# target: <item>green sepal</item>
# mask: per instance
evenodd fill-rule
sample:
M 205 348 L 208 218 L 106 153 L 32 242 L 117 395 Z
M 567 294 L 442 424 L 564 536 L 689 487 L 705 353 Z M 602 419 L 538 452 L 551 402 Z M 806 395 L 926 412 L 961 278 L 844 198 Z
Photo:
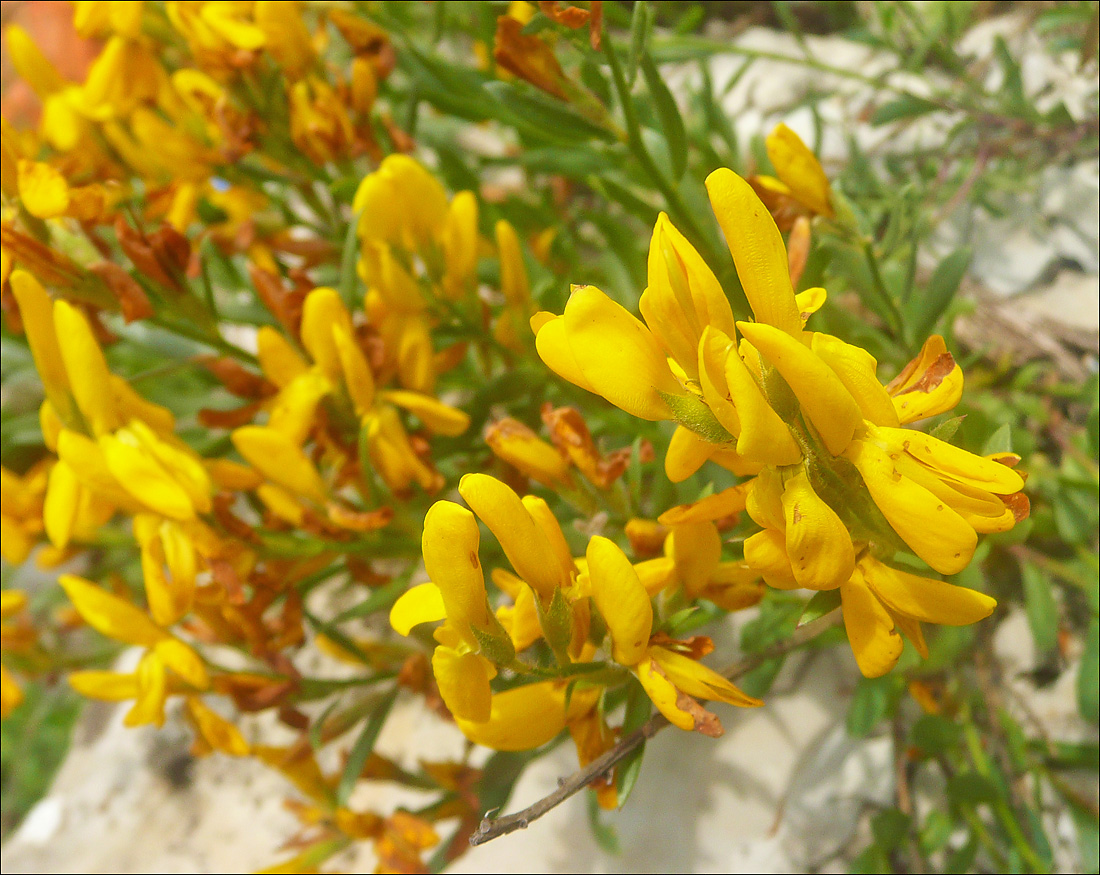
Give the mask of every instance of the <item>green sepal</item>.
M 736 438 L 724 428 L 704 401 L 693 394 L 675 395 L 656 390 L 669 407 L 674 417 L 678 423 L 711 443 L 722 444 L 735 442 Z

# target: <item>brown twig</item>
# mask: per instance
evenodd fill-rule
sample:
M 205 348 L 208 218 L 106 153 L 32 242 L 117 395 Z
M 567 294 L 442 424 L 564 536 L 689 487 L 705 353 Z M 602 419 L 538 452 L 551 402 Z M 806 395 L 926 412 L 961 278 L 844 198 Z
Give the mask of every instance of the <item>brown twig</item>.
M 484 844 L 496 838 L 527 827 L 532 823 L 609 771 L 642 743 L 669 725 L 668 719 L 657 713 L 640 728 L 621 740 L 612 748 L 586 766 L 562 781 L 555 791 L 517 813 L 493 819 L 485 818 L 469 839 L 472 846 Z M 766 661 L 786 655 L 839 624 L 841 620 L 840 610 L 836 610 L 800 627 L 786 640 L 760 653 L 742 659 L 722 673 L 727 679 L 734 680 L 753 670 Z

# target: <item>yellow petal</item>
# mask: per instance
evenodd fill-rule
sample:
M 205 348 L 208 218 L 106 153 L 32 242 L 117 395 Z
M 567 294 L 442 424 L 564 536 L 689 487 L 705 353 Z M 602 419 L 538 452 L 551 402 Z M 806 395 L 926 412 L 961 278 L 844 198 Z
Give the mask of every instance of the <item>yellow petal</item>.
M 323 398 L 332 391 L 333 387 L 329 380 L 316 370 L 307 370 L 297 375 L 282 388 L 276 397 L 270 411 L 267 425 L 268 429 L 284 434 L 295 445 L 302 446 L 317 423 L 315 416 L 317 407 Z
M 54 303 L 54 321 L 59 338 L 64 338 L 61 352 L 72 390 L 79 408 L 97 436 L 107 433 L 117 427 L 119 423 L 114 404 L 114 395 L 111 376 L 102 352 L 84 315 L 65 301 L 59 300 Z
M 712 326 L 706 326 L 699 342 L 698 353 L 698 367 L 700 386 L 705 402 L 722 426 L 734 437 L 739 436 L 741 428 L 740 420 L 730 394 L 726 376 L 726 360 L 734 345 L 730 336 Z
M 813 287 L 805 290 L 796 294 L 796 305 L 800 313 L 801 321 L 804 323 L 825 304 L 827 297 L 827 293 L 826 289 L 818 287 Z
M 413 627 L 422 623 L 439 621 L 448 617 L 442 594 L 438 586 L 432 582 L 426 582 L 413 587 L 400 596 L 391 608 L 389 618 L 391 626 L 401 635 L 408 636 Z
M 472 723 L 483 724 L 491 718 L 491 690 L 484 657 L 472 652 L 461 653 L 451 648 L 440 645 L 436 647 L 432 657 L 432 669 L 443 701 L 454 717 Z
M 678 583 L 675 560 L 668 555 L 633 564 L 633 567 L 648 595 L 652 596 L 665 589 Z
M 366 414 L 374 404 L 375 386 L 374 376 L 362 351 L 344 325 L 337 322 L 332 325 L 332 336 L 343 377 L 344 384 L 354 404 L 357 413 L 361 416 Z
M 44 163 L 20 160 L 18 166 L 18 185 L 21 202 L 28 213 L 38 218 L 46 219 L 64 215 L 70 206 L 70 191 L 66 180 L 56 169 Z
M 124 725 L 130 727 L 148 724 L 162 726 L 165 719 L 164 708 L 167 696 L 167 679 L 164 665 L 154 653 L 148 652 L 142 658 L 135 673 L 138 687 L 134 705 L 124 718 Z
M 486 722 L 477 723 L 456 717 L 456 723 L 467 738 L 474 742 L 496 750 L 507 751 L 529 750 L 550 741 L 565 728 L 567 716 L 564 700 L 565 685 L 548 681 L 518 687 L 492 696 L 490 715 Z M 568 716 L 578 716 L 594 704 L 593 691 L 575 691 L 572 697 Z
M 661 394 L 683 395 L 685 391 L 668 366 L 664 353 L 646 326 L 594 286 L 582 286 L 575 289 L 565 309 L 564 326 L 569 348 L 587 383 L 611 403 L 631 414 L 647 420 L 672 419 L 672 414 Z
M 285 337 L 273 327 L 265 325 L 260 327 L 257 334 L 258 357 L 261 368 L 266 377 L 282 389 L 294 379 L 308 370 L 308 365 Z
M 485 474 L 465 474 L 460 481 L 459 490 L 462 497 L 495 536 L 518 575 L 533 586 L 545 603 L 551 598 L 556 588 L 565 583 L 554 549 L 535 520 L 523 505 L 518 495 L 507 485 Z
M 53 302 L 47 292 L 33 275 L 21 268 L 11 272 L 9 282 L 18 304 L 24 327 L 37 370 L 42 380 L 48 398 L 54 410 L 66 424 L 75 427 L 69 382 L 55 328 Z
M 892 457 L 899 473 L 922 486 L 944 501 L 979 533 L 1007 531 L 1014 527 L 1016 520 L 1012 510 L 997 496 L 985 490 L 946 478 L 912 458 L 906 453 L 898 453 Z
M 724 168 L 712 172 L 705 182 L 711 203 L 730 249 L 740 279 L 757 322 L 768 324 L 796 337 L 802 332 L 802 323 L 790 279 L 787 256 L 780 233 L 768 211 L 747 182 L 731 170 Z
M 210 747 L 217 751 L 233 756 L 248 756 L 250 748 L 239 728 L 214 711 L 196 696 L 188 696 L 186 700 L 188 714 L 195 728 Z
M 586 553 L 593 600 L 607 624 L 613 643 L 613 658 L 622 665 L 636 665 L 645 654 L 652 628 L 653 612 L 649 597 L 636 572 L 623 552 L 615 543 L 602 536 L 594 536 L 590 540 Z
M 820 434 L 829 452 L 836 456 L 846 448 L 863 419 L 860 409 L 852 395 L 831 368 L 797 337 L 766 324 L 754 323 L 738 323 L 738 329 L 778 371 L 793 391 L 804 413 Z
M 164 572 L 165 552 L 158 533 L 156 537 L 141 540 L 141 563 L 147 599 L 151 616 L 159 626 L 168 626 L 179 620 L 190 608 L 194 593 L 194 582 L 193 577 L 188 587 L 186 581 L 169 580 Z
M 209 678 L 204 664 L 201 658 L 190 646 L 175 638 L 167 636 L 157 642 L 154 646 L 154 652 L 163 664 L 169 668 L 186 682 L 197 689 L 207 689 L 209 685 Z
M 334 382 L 340 382 L 342 371 L 338 353 L 333 337 L 333 328 L 339 325 L 350 338 L 353 332 L 350 316 L 337 292 L 330 288 L 320 287 L 312 290 L 307 296 L 303 305 L 301 328 L 302 343 L 324 375 Z
M 426 569 L 432 581 L 439 589 L 448 620 L 475 651 L 479 645 L 470 628 L 488 630 L 491 626 L 490 613 L 478 551 L 480 536 L 477 521 L 471 512 L 452 502 L 438 500 L 429 510 L 425 518 L 422 549 Z
M 41 100 L 66 88 L 67 83 L 41 51 L 30 34 L 18 25 L 12 24 L 4 29 L 12 64 L 19 78 L 23 80 Z
M 866 582 L 887 607 L 894 611 L 919 621 L 952 626 L 968 625 L 988 617 L 997 605 L 996 600 L 982 593 L 942 581 L 921 577 L 895 569 L 871 559 L 862 563 Z
M 531 296 L 527 275 L 518 236 L 515 230 L 507 221 L 499 220 L 494 227 L 500 262 L 500 280 L 501 292 L 509 303 L 518 306 L 525 307 L 530 304 Z
M 852 580 L 841 585 L 842 611 L 845 628 L 855 658 L 862 674 L 869 678 L 882 676 L 894 667 L 903 649 L 903 643 L 889 614 L 864 582 L 862 576 L 857 573 Z
M 1011 468 L 996 461 L 976 455 L 919 431 L 908 429 L 879 428 L 874 431 L 874 437 L 885 442 L 891 448 L 905 452 L 933 470 L 946 475 L 962 483 L 1002 495 L 1007 495 L 1020 491 L 1024 484 L 1023 478 Z
M 797 200 L 816 214 L 831 218 L 834 214 L 830 201 L 830 183 L 817 158 L 796 133 L 781 122 L 766 139 L 766 147 L 769 158 L 778 176 L 788 187 Z
M 830 335 L 819 333 L 813 333 L 811 348 L 830 368 L 859 405 L 863 418 L 877 425 L 897 426 L 899 422 L 893 400 L 876 377 L 877 362 L 868 352 L 859 347 L 848 344 Z
M 433 433 L 449 436 L 457 436 L 465 432 L 469 425 L 470 419 L 466 413 L 423 393 L 401 390 L 390 390 L 383 393 L 384 399 L 412 413 Z
M 673 526 L 665 550 L 674 560 L 678 576 L 689 599 L 696 598 L 705 588 L 721 559 L 721 540 L 714 522 L 683 523 Z
M 68 683 L 78 693 L 86 697 L 104 701 L 117 702 L 136 698 L 138 694 L 138 680 L 136 674 L 126 674 L 109 671 L 88 670 L 73 672 L 68 675 Z
M 887 389 L 892 398 L 901 424 L 905 424 L 941 413 L 954 408 L 961 398 L 964 380 L 962 371 L 946 348 L 946 344 L 941 336 L 933 335 L 926 341 L 917 357 L 910 361 L 896 378 L 888 384 Z
M 767 583 L 774 588 L 787 590 L 798 589 L 800 585 L 794 575 L 791 562 L 786 553 L 785 538 L 782 532 L 772 529 L 765 529 L 747 538 L 744 543 L 744 555 L 746 563 L 753 569 L 761 574 Z
M 752 520 L 762 527 L 783 531 L 786 525 L 786 516 L 782 501 L 784 486 L 783 476 L 773 468 L 764 468 L 748 485 L 746 500 L 746 509 Z
M 715 452 L 717 445 L 708 442 L 684 426 L 677 426 L 670 443 L 665 459 L 665 472 L 670 481 L 674 483 L 682 482 L 695 473 Z
M 141 447 L 112 435 L 104 435 L 99 438 L 99 445 L 111 474 L 122 487 L 144 505 L 172 519 L 185 520 L 194 518 L 195 508 L 188 493 L 164 468 L 158 461 Z
M 976 532 L 961 516 L 925 488 L 898 473 L 892 460 L 886 452 L 870 442 L 854 441 L 846 454 L 859 471 L 872 498 L 892 527 L 916 555 L 941 574 L 954 574 L 966 567 L 973 555 L 977 540 Z
M 569 581 L 575 569 L 572 553 L 561 527 L 546 501 L 540 497 L 532 495 L 524 495 L 521 500 L 524 507 L 531 515 L 546 538 L 556 556 L 560 571 L 563 584 Z
M 245 459 L 270 480 L 297 495 L 303 496 L 319 503 L 324 503 L 328 497 L 324 483 L 312 462 L 290 437 L 274 429 L 257 426 L 245 426 L 234 431 L 232 435 L 233 444 Z
M 725 376 L 738 413 L 741 429 L 737 443 L 737 453 L 746 459 L 777 466 L 796 464 L 801 460 L 802 454 L 788 427 L 768 403 L 745 363 L 736 351 L 731 351 L 726 360 Z
M 635 671 L 645 691 L 651 700 L 672 725 L 686 731 L 694 731 L 696 723 L 692 715 L 678 707 L 679 692 L 651 657 L 646 657 L 636 666 Z
M 161 629 L 140 609 L 84 579 L 71 574 L 64 574 L 59 577 L 59 582 L 68 595 L 77 611 L 88 624 L 106 636 L 126 643 L 150 647 L 167 638 L 167 634 Z
M 548 486 L 554 487 L 568 480 L 570 463 L 555 447 L 539 438 L 535 432 L 517 420 L 507 417 L 489 425 L 485 435 L 485 441 L 496 456 L 519 470 L 522 474 Z
M 560 377 L 594 394 L 598 394 L 597 390 L 590 384 L 573 355 L 567 339 L 564 317 L 541 312 L 531 318 L 532 329 L 536 335 L 536 349 L 543 362 Z
M 662 647 L 653 647 L 650 652 L 653 659 L 661 666 L 668 678 L 678 689 L 691 696 L 707 700 L 720 701 L 740 707 L 758 707 L 764 703 L 760 700 L 747 695 L 728 680 L 716 672 L 695 660 L 681 654 L 673 652 Z
M 444 286 L 450 297 L 457 299 L 469 291 L 476 277 L 478 246 L 478 202 L 473 192 L 461 191 L 454 196 L 448 208 L 442 239 L 442 243 L 447 272 Z
M 73 469 L 63 461 L 58 461 L 51 469 L 43 509 L 43 522 L 46 533 L 52 544 L 59 549 L 66 547 L 72 537 L 82 496 L 82 486 Z
M 785 547 L 796 579 L 802 587 L 817 590 L 834 589 L 851 576 L 855 563 L 854 549 L 848 530 L 835 511 L 816 494 L 804 469 L 786 481 L 782 497 L 786 528 L 785 535 Z
M 689 504 L 673 507 L 658 517 L 658 522 L 667 526 L 718 520 L 740 512 L 745 509 L 749 485 L 746 483 L 731 487 Z

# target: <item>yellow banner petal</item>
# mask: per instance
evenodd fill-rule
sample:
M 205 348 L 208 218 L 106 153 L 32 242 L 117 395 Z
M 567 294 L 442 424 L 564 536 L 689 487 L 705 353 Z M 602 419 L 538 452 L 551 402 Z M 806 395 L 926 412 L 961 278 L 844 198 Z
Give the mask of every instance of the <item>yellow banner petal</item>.
M 450 501 L 437 501 L 429 510 L 425 518 L 422 542 L 422 550 L 426 569 L 433 583 L 438 587 L 448 619 L 463 638 L 474 650 L 479 649 L 470 627 L 485 630 L 490 628 L 490 613 L 478 551 L 480 536 L 476 517 L 468 510 Z
M 672 419 L 672 413 L 661 395 L 684 395 L 685 391 L 670 369 L 660 345 L 646 326 L 600 290 L 592 286 L 582 286 L 575 289 L 566 307 L 564 317 L 565 334 L 573 357 L 589 385 L 610 402 L 631 414 L 647 420 Z
M 496 537 L 517 574 L 534 588 L 546 604 L 556 589 L 567 582 L 562 576 L 561 566 L 547 537 L 514 491 L 504 483 L 488 475 L 475 473 L 463 475 L 458 492 Z
M 802 323 L 790 279 L 788 261 L 781 235 L 767 209 L 747 182 L 731 170 L 722 168 L 711 173 L 706 182 L 711 204 L 729 246 L 741 282 L 758 323 L 765 323 L 796 337 L 802 333 Z
M 766 150 L 780 180 L 789 188 L 792 195 L 802 204 L 816 214 L 831 218 L 834 214 L 830 201 L 830 183 L 818 159 L 795 132 L 781 122 L 766 139 Z

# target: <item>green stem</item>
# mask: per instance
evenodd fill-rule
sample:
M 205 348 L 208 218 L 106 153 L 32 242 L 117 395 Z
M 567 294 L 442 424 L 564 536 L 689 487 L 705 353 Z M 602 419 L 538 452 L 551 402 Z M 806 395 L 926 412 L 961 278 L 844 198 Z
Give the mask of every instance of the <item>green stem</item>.
M 891 333 L 896 340 L 905 341 L 904 320 L 896 303 L 887 288 L 878 265 L 878 261 L 872 241 L 865 239 L 862 244 L 863 251 L 872 279 L 874 289 L 883 306 L 885 312 L 882 314 L 886 320 Z
M 626 123 L 629 147 L 643 169 L 663 195 L 674 218 L 687 229 L 695 244 L 708 263 L 719 264 L 718 260 L 709 243 L 708 237 L 699 226 L 680 195 L 656 165 L 644 144 L 641 134 L 641 129 L 628 84 L 611 40 L 605 39 L 604 48 L 609 61 L 616 90 Z

